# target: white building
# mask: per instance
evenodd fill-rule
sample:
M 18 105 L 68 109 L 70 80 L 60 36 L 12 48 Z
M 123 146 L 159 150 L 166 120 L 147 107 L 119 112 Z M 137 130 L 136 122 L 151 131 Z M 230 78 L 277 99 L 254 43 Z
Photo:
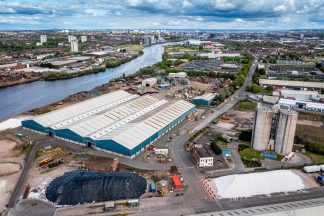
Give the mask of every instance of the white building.
M 157 78 L 151 77 L 153 78 L 148 78 L 142 81 L 142 86 L 145 87 L 154 87 L 157 83 Z
M 161 155 L 168 155 L 168 149 L 156 149 L 155 147 L 154 152 L 154 154 Z
M 280 96 L 283 98 L 296 100 L 309 101 L 320 100 L 320 96 L 318 92 L 316 91 L 309 91 L 297 90 L 281 89 L 280 92 Z
M 188 40 L 188 44 L 191 46 L 199 46 L 202 42 L 199 40 Z
M 167 75 L 171 78 L 184 78 L 188 75 L 187 74 L 186 72 L 181 72 L 177 73 L 170 73 Z
M 81 42 L 83 43 L 87 41 L 87 36 L 81 36 Z
M 71 40 L 70 45 L 71 43 L 71 52 L 78 52 L 79 51 L 78 46 L 78 40 L 74 39 L 75 40 Z
M 202 145 L 196 145 L 192 148 L 191 149 L 191 153 L 193 158 L 195 162 L 198 167 L 211 167 L 215 164 L 213 162 L 214 158 L 207 148 L 202 147 Z
M 40 38 L 40 43 L 43 43 L 41 44 L 46 43 L 47 43 L 47 36 L 45 35 L 41 35 Z
M 73 40 L 77 40 L 76 36 L 70 35 L 68 35 L 68 42 L 71 42 Z
M 203 57 L 207 57 L 211 59 L 216 58 L 231 57 L 240 57 L 240 54 L 238 53 L 216 53 L 212 52 L 210 53 L 202 53 L 198 54 L 198 56 Z

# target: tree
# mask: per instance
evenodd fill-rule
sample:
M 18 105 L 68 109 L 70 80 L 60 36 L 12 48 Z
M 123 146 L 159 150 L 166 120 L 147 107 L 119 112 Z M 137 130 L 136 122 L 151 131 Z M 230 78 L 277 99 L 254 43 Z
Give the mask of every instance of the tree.
M 266 91 L 271 92 L 273 91 L 273 86 L 267 86 L 266 89 Z
M 245 77 L 242 75 L 240 75 L 236 77 L 235 81 L 235 85 L 238 86 L 242 86 L 243 85 L 245 81 Z
M 250 86 L 249 84 L 246 88 L 246 91 L 253 93 L 258 93 L 262 90 L 261 89 L 257 84 L 252 84 Z
M 211 143 L 211 147 L 215 154 L 218 155 L 222 154 L 222 150 L 221 149 L 217 144 L 217 139 L 216 139 Z
M 250 130 L 246 131 L 242 131 L 239 136 L 239 140 L 250 142 L 252 138 L 252 131 Z

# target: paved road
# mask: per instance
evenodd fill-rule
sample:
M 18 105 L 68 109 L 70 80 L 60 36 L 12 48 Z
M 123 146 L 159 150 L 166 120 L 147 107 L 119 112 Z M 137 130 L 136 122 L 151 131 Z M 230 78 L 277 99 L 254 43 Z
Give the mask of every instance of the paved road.
M 209 124 L 216 118 L 223 114 L 223 113 L 227 112 L 239 101 L 246 98 L 246 94 L 245 91 L 246 87 L 252 80 L 253 74 L 257 66 L 257 57 L 253 62 L 250 69 L 247 77 L 243 86 L 225 101 L 216 108 L 213 109 L 213 113 L 205 117 L 205 119 L 198 124 L 194 129 L 193 132 L 198 131 L 204 128 Z
M 39 135 L 29 131 L 19 128 L 21 129 L 17 129 L 17 132 L 22 133 L 26 135 L 34 138 L 35 143 L 29 152 L 26 154 L 25 161 L 20 177 L 14 189 L 11 197 L 8 204 L 8 208 L 13 208 L 16 204 L 24 189 L 27 177 L 29 172 L 32 167 L 35 160 L 35 156 L 37 151 L 47 145 L 50 145 L 54 147 L 59 147 L 67 149 L 74 152 L 82 153 L 101 157 L 114 158 L 118 157 L 120 162 L 121 163 L 129 166 L 135 168 L 145 170 L 165 170 L 168 168 L 165 164 L 155 163 L 153 164 L 142 162 L 138 160 L 134 160 L 122 157 L 119 157 L 115 155 L 100 151 L 88 148 L 83 146 L 49 137 L 43 135 Z
M 205 176 L 194 165 L 188 152 L 183 148 L 184 144 L 188 142 L 190 136 L 184 127 L 179 127 L 180 135 L 176 137 L 170 145 L 171 158 L 173 159 L 173 163 L 178 166 L 181 173 L 189 187 L 187 192 L 182 196 L 174 201 L 170 215 L 174 215 L 196 213 L 200 213 L 247 207 L 268 204 L 301 200 L 316 198 L 324 196 L 324 188 L 318 188 L 309 190 L 305 192 L 298 192 L 287 194 L 276 194 L 271 197 L 265 196 L 261 196 L 235 200 L 221 199 L 216 201 L 208 199 L 207 193 L 203 190 L 199 180 Z M 109 157 L 109 154 L 95 150 L 91 150 L 75 144 L 67 143 L 63 141 L 52 140 L 47 138 L 47 141 L 40 139 L 38 144 L 34 146 L 26 157 L 26 163 L 23 169 L 21 176 L 10 200 L 9 207 L 13 207 L 22 191 L 28 172 L 32 165 L 36 151 L 40 148 L 50 143 L 56 146 L 65 147 L 69 146 L 72 150 L 85 152 L 92 155 Z M 242 87 L 225 102 L 218 107 L 213 109 L 214 112 L 210 114 L 204 119 L 195 123 L 194 131 L 197 131 L 207 126 L 216 118 L 220 115 L 228 111 L 240 100 L 245 98 L 245 87 L 251 80 L 256 64 L 253 64 L 245 83 Z M 120 158 L 120 162 L 137 168 L 146 169 L 165 169 L 166 165 L 156 164 L 149 164 L 139 161 L 122 158 Z M 224 175 L 238 171 L 243 169 L 242 165 L 239 161 L 239 157 L 232 149 L 232 156 L 236 167 L 232 170 L 217 174 Z M 153 208 L 154 215 L 163 215 L 168 207 Z M 143 215 L 152 215 L 152 212 L 143 209 Z M 188 125 L 193 123 L 192 120 Z

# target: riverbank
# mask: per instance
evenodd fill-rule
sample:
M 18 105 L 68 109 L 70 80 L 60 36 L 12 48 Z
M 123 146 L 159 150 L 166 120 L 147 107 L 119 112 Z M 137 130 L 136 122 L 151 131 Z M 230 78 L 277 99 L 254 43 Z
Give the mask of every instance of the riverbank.
M 106 68 L 114 68 L 131 61 L 137 58 L 142 55 L 143 55 L 143 51 L 140 51 L 139 53 L 130 57 L 126 57 L 121 59 L 113 59 L 107 60 L 105 64 L 106 66 Z
M 103 72 L 107 69 L 106 68 L 105 66 L 98 66 L 100 67 L 95 67 L 93 68 L 80 71 L 74 73 L 60 72 L 51 72 L 49 73 L 45 76 L 42 79 L 46 81 L 50 81 L 62 79 L 65 79 L 77 77 L 89 74 Z
M 107 83 L 114 78 L 126 75 L 133 74 L 141 69 L 141 68 L 149 66 L 161 61 L 164 50 L 164 45 L 158 44 L 143 49 L 144 54 L 131 61 L 114 68 L 108 68 L 103 72 L 89 74 L 69 79 L 62 79 L 49 82 L 42 80 L 13 86 L 5 88 L 0 88 L 0 97 L 2 102 L 0 104 L 0 119 L 4 120 L 22 113 L 36 108 L 45 106 L 62 100 L 70 95 L 73 95 L 79 92 L 85 92 L 90 91 L 96 87 Z
M 36 77 L 38 78 L 26 79 L 22 79 L 15 81 L 3 83 L 0 83 L 0 88 L 3 88 L 17 85 L 27 83 L 38 81 L 43 79 L 40 77 Z
M 78 70 L 74 72 L 70 71 L 60 70 L 53 71 L 40 73 L 28 72 L 29 73 L 18 72 L 19 76 L 14 73 L 10 73 L 10 78 L 16 79 L 9 81 L 5 79 L 0 81 L 0 88 L 3 88 L 31 82 L 43 80 L 46 81 L 50 81 L 73 78 L 90 74 L 93 74 L 106 71 L 106 69 L 111 68 L 115 68 L 133 60 L 144 54 L 143 50 L 139 50 L 136 54 L 131 56 L 127 56 L 123 58 L 111 59 L 108 60 L 103 64 L 99 66 L 95 66 L 87 67 L 86 69 Z

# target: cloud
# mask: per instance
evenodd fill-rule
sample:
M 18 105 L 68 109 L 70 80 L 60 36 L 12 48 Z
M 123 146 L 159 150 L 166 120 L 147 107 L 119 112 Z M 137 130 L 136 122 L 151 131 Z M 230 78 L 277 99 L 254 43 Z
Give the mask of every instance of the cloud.
M 262 28 L 268 29 L 283 28 L 298 28 L 302 27 L 315 28 L 324 28 L 324 0 L 162 0 L 62 0 L 52 1 L 36 0 L 0 0 L 0 7 L 1 29 L 11 28 L 15 28 L 14 23 L 20 22 L 19 19 L 27 17 L 30 23 L 20 24 L 20 28 L 24 25 L 26 29 L 35 28 L 61 28 L 61 25 L 71 28 L 149 28 L 156 26 L 163 28 L 173 27 L 186 28 Z M 70 22 L 64 24 L 67 19 Z

